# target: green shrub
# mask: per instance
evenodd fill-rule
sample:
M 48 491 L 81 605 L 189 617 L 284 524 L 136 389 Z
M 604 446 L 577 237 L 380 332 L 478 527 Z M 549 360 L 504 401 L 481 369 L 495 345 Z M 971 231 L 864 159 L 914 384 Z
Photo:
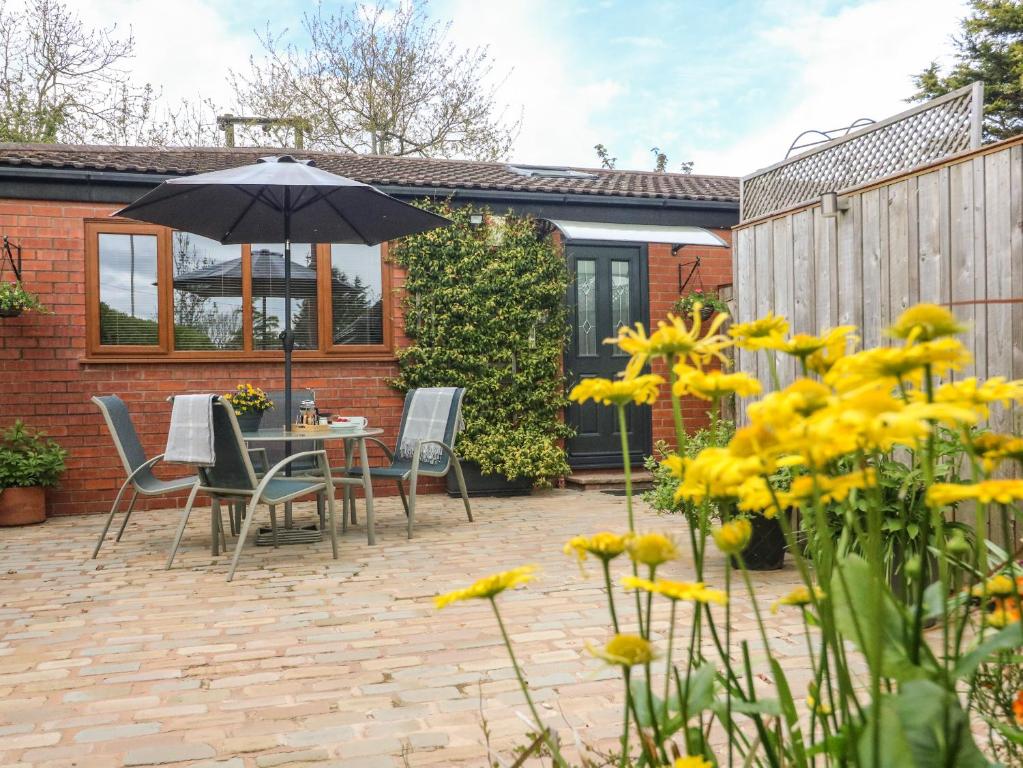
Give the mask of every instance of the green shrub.
M 465 386 L 464 429 L 458 440 L 459 455 L 479 464 L 484 473 L 530 478 L 542 485 L 569 471 L 561 441 L 572 434 L 560 417 L 566 402 L 561 364 L 568 331 L 564 306 L 569 277 L 564 259 L 549 237 L 540 234 L 532 217 L 493 217 L 489 211 L 465 207 L 454 209 L 447 204 L 425 203 L 421 206 L 450 218 L 453 225 L 402 240 L 392 251 L 395 261 L 406 270 L 405 330 L 413 345 L 399 352 L 400 374 L 394 383 L 400 390 L 430 386 Z M 470 218 L 482 216 L 482 223 L 474 224 Z
M 67 452 L 55 441 L 46 439 L 45 433 L 28 428 L 19 420 L 3 432 L 0 442 L 0 488 L 19 487 L 53 486 L 57 484 L 59 477 L 64 471 Z
M 642 495 L 643 500 L 660 513 L 684 513 L 688 511 L 686 501 L 675 502 L 675 491 L 678 486 L 678 479 L 672 476 L 670 470 L 660 463 L 674 452 L 666 441 L 658 441 L 654 447 L 654 454 L 646 459 L 645 468 L 653 473 L 653 484 L 651 489 Z M 736 430 L 732 421 L 714 418 L 708 426 L 686 435 L 678 453 L 683 456 L 692 458 L 706 448 L 726 446 Z

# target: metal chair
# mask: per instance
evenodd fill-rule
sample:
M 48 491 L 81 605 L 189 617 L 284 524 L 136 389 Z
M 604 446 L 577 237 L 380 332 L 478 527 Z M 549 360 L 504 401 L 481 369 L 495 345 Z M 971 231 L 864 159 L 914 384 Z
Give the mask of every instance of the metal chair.
M 370 468 L 370 477 L 393 480 L 398 488 L 407 518 L 408 538 L 412 537 L 415 513 L 417 481 L 420 476 L 443 477 L 454 470 L 468 520 L 473 521 L 469 500 L 460 463 L 453 447 L 461 424 L 461 408 L 465 388 L 457 388 L 447 416 L 443 441 L 427 440 L 416 442 L 411 458 L 398 457 L 398 450 L 402 444 L 409 410 L 416 390 L 411 390 L 407 393 L 403 409 L 396 447 L 393 451 L 379 439 L 370 436 L 365 439 L 379 446 L 384 452 L 389 462 L 389 466 Z M 435 444 L 441 448 L 440 460 L 435 463 L 425 463 L 421 457 L 422 447 L 428 444 Z M 349 477 L 362 477 L 361 467 L 352 465 L 352 452 L 346 449 L 347 465 L 343 471 Z M 345 483 L 345 506 L 351 508 L 354 518 L 355 500 L 350 480 L 338 480 Z M 407 497 L 403 484 L 407 479 L 409 486 Z
M 91 557 L 96 558 L 104 541 L 123 496 L 130 485 L 133 489 L 133 494 L 121 525 L 114 541 L 120 542 L 139 495 L 148 496 L 160 496 L 191 489 L 199 480 L 194 476 L 168 480 L 160 480 L 152 472 L 152 468 L 163 459 L 163 453 L 148 460 L 123 399 L 115 395 L 91 397 L 92 402 L 100 409 L 127 475 L 126 479 L 119 489 Z
M 275 546 L 277 542 L 275 506 L 312 494 L 326 495 L 327 519 L 334 559 L 338 557 L 333 488 L 326 452 L 322 450 L 295 453 L 276 463 L 260 479 L 256 475 L 232 406 L 222 398 L 214 399 L 213 416 L 214 450 L 216 457 L 214 467 L 199 467 L 199 478 L 188 499 L 166 566 L 170 569 L 179 546 L 196 496 L 200 493 L 210 496 L 214 505 L 212 520 L 214 547 L 222 534 L 217 507 L 222 500 L 230 503 L 242 500 L 247 504 L 246 514 L 239 534 L 227 579 L 232 580 L 257 507 L 262 504 L 270 508 L 271 528 Z M 290 463 L 313 458 L 318 461 L 320 476 L 277 477 Z

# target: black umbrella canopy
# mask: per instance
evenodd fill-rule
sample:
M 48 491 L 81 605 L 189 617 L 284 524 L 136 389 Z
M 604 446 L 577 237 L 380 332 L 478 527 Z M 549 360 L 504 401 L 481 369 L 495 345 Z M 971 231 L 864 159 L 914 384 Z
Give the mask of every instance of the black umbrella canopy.
M 114 215 L 162 225 L 203 235 L 223 243 L 282 242 L 356 243 L 371 245 L 444 226 L 450 223 L 447 219 L 404 203 L 368 185 L 321 170 L 307 162 L 286 156 L 260 158 L 255 164 L 208 173 L 170 179 Z

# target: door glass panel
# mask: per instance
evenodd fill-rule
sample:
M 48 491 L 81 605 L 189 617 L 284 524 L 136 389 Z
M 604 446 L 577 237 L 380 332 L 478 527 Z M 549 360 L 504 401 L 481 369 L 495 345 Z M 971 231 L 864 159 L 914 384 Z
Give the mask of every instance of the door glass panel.
M 104 345 L 153 346 L 159 344 L 159 317 L 157 239 L 156 235 L 118 234 L 103 233 L 98 236 L 99 309 L 100 343 Z
M 577 260 L 576 265 L 577 309 L 577 343 L 579 356 L 596 356 L 597 352 L 596 278 L 596 263 L 592 260 Z
M 626 261 L 611 261 L 611 304 L 612 334 L 617 335 L 620 328 L 631 325 L 631 315 L 630 298 L 631 292 L 630 263 Z M 613 356 L 628 356 L 615 345 L 613 350 Z

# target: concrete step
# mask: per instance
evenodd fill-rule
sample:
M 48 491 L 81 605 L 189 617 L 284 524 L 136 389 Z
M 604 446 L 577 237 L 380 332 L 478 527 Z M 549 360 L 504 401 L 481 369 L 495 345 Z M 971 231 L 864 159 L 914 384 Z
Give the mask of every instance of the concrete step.
M 583 470 L 571 473 L 566 479 L 566 487 L 577 490 L 622 491 L 625 487 L 625 473 L 621 470 Z M 653 474 L 641 468 L 632 470 L 632 477 L 633 491 L 646 490 L 652 487 Z

